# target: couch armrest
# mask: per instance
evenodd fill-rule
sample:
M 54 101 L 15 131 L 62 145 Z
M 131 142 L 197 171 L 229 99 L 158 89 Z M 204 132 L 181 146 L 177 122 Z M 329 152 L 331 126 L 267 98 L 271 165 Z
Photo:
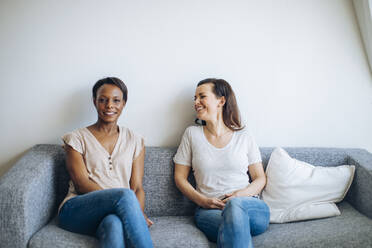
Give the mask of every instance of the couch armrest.
M 365 150 L 360 149 L 356 149 L 347 152 L 348 154 L 348 164 L 357 166 L 356 168 L 353 182 L 351 186 L 347 195 L 346 200 L 352 205 L 360 212 L 364 214 L 370 218 L 372 218 L 372 154 Z
M 64 157 L 60 153 L 64 151 L 60 146 L 52 145 L 37 145 L 32 148 L 23 156 L 15 164 L 4 176 L 0 178 L 0 243 L 2 247 L 27 247 L 27 244 L 32 235 L 47 223 L 56 212 L 57 206 L 57 176 L 58 168 L 63 162 Z

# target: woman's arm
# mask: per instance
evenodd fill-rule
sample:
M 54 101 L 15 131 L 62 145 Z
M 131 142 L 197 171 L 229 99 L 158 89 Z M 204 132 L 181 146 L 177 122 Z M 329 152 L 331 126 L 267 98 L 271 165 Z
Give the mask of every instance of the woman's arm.
M 249 165 L 248 170 L 252 180 L 251 184 L 249 184 L 246 188 L 239 190 L 236 191 L 230 194 L 226 194 L 227 199 L 224 199 L 225 204 L 229 199 L 233 197 L 246 196 L 251 196 L 258 195 L 266 185 L 266 177 L 265 172 L 264 172 L 262 163 L 260 162 L 261 163 L 257 163 Z
M 145 152 L 145 148 L 144 146 L 141 152 L 138 156 L 133 162 L 132 167 L 132 171 L 130 181 L 130 187 L 135 193 L 145 218 L 148 226 L 150 226 L 154 223 L 144 214 L 145 200 L 145 193 L 143 189 L 143 185 L 144 165 Z
M 216 198 L 208 198 L 205 196 L 196 191 L 192 185 L 188 182 L 187 178 L 189 174 L 190 170 L 190 166 L 181 165 L 179 164 L 175 164 L 175 172 L 174 177 L 176 185 L 181 192 L 192 201 L 196 203 L 198 205 L 204 208 L 210 208 L 223 209 L 225 205 L 222 201 Z
M 75 150 L 69 145 L 65 144 L 64 148 L 66 152 L 66 167 L 72 181 L 78 194 L 83 194 L 94 191 L 103 189 L 100 186 L 90 179 L 83 158 L 81 154 Z

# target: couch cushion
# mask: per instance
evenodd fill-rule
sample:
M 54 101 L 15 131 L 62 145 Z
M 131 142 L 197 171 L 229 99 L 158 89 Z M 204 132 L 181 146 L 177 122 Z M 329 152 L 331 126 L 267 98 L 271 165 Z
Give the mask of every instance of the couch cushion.
M 28 247 L 33 248 L 39 248 L 43 247 L 45 248 L 49 247 L 58 248 L 63 248 L 67 247 L 72 248 L 95 247 L 98 247 L 98 240 L 95 238 L 89 236 L 73 233 L 60 228 L 57 225 L 57 218 L 55 218 L 40 230 L 34 235 L 32 237 L 29 242 Z
M 162 248 L 189 247 L 197 248 L 198 247 L 215 247 L 215 243 L 210 243 L 202 232 L 197 229 L 194 223 L 192 216 L 165 216 L 161 217 L 152 217 L 154 224 L 150 229 L 151 236 L 154 243 L 154 247 Z M 51 222 L 34 235 L 29 242 L 29 248 L 37 248 L 46 247 L 61 248 L 70 247 L 68 248 L 98 247 L 98 242 L 96 238 L 69 232 L 58 227 L 56 217 Z
M 196 227 L 194 223 L 193 216 L 166 216 L 162 217 L 155 217 L 151 218 L 155 223 L 150 229 L 151 236 L 155 247 L 162 248 L 189 247 L 197 248 L 200 247 L 215 247 L 215 244 L 209 242 L 205 235 Z
M 341 212 L 340 216 L 322 219 L 282 224 L 271 224 L 266 232 L 253 238 L 253 240 L 255 247 L 263 247 L 267 248 L 282 247 L 300 248 L 311 247 L 346 247 L 350 248 L 355 247 L 372 247 L 372 220 L 356 211 L 349 203 L 344 201 L 338 205 Z
M 262 198 L 268 205 L 270 209 L 270 223 L 281 223 L 320 218 L 335 216 L 340 214 L 340 212 L 334 203 L 342 200 L 350 186 L 354 176 L 355 166 L 351 166 L 347 165 L 332 167 L 315 166 L 296 159 L 291 158 L 285 150 L 281 148 L 276 148 L 272 153 L 266 170 L 267 178 L 267 183 L 262 193 Z
M 146 152 L 143 185 L 146 196 L 146 207 L 145 211 L 148 216 L 192 216 L 196 205 L 186 198 L 177 188 L 174 181 L 174 165 L 172 159 L 176 152 L 176 148 L 169 148 L 147 147 Z M 190 182 L 195 186 L 195 182 L 191 172 L 190 175 Z
M 272 248 L 279 247 L 372 247 L 372 220 L 356 211 L 351 205 L 346 202 L 342 202 L 339 206 L 341 212 L 341 216 L 317 220 L 280 224 L 271 224 L 266 232 L 253 238 L 253 242 L 256 247 Z M 151 218 L 155 223 L 150 229 L 151 234 L 155 247 L 161 248 L 170 247 L 174 248 L 179 247 L 185 248 L 190 247 L 194 248 L 205 247 L 215 247 L 215 244 L 208 242 L 206 237 L 195 227 L 192 216 L 164 216 Z M 71 247 L 98 247 L 98 243 L 96 239 L 92 237 L 72 233 L 57 227 L 55 218 L 50 223 L 33 236 L 29 243 L 29 247 L 33 248 L 50 247 L 58 248 Z

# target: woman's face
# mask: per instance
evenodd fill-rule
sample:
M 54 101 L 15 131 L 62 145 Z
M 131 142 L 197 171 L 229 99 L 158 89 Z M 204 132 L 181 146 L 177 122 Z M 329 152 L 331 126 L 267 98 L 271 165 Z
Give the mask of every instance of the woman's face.
M 94 103 L 98 114 L 99 119 L 105 122 L 117 122 L 118 119 L 125 105 L 125 102 L 123 98 L 123 94 L 119 87 L 115 85 L 109 84 L 103 84 L 97 91 L 96 99 L 94 99 Z
M 208 84 L 203 84 L 197 87 L 195 94 L 194 101 L 194 105 L 197 116 L 198 119 L 207 121 L 216 119 L 218 114 L 222 112 L 222 108 L 225 101 L 224 98 L 225 97 L 217 98 L 213 91 L 214 84 L 210 83 L 206 83 Z

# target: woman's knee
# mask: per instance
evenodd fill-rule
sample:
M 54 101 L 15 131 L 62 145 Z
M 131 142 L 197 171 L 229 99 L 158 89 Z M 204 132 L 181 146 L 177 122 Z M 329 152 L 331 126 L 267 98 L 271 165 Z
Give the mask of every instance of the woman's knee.
M 135 194 L 133 190 L 125 188 L 116 188 L 114 189 L 110 189 L 108 190 L 109 192 L 117 202 L 122 201 L 132 202 L 133 201 L 137 199 Z
M 104 232 L 117 232 L 122 230 L 122 223 L 120 219 L 117 215 L 113 214 L 112 214 L 105 216 L 101 222 L 100 223 L 97 229 L 97 234 L 101 234 Z
M 130 208 L 131 212 L 135 211 L 140 210 L 140 206 L 135 194 L 133 190 L 127 189 L 121 188 L 123 189 L 115 189 L 115 199 L 116 201 L 115 206 L 118 211 L 125 210 L 127 213 Z

